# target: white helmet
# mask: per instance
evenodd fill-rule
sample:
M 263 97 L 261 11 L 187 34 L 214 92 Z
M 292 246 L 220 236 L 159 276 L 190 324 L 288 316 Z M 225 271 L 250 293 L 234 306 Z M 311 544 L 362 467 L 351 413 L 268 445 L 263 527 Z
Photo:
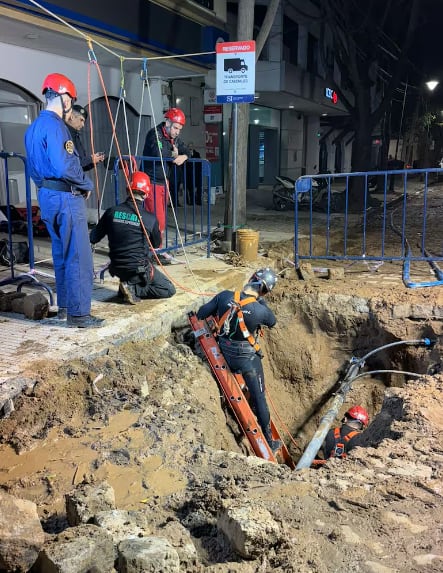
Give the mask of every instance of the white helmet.
M 248 282 L 253 288 L 257 289 L 260 295 L 263 295 L 269 292 L 274 288 L 277 281 L 277 276 L 271 268 L 267 267 L 262 269 L 257 270 L 250 278 Z

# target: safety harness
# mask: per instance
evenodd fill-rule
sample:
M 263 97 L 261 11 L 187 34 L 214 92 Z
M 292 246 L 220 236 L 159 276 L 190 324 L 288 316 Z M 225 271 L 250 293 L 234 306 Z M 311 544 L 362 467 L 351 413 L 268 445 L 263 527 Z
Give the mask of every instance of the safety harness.
M 354 437 L 360 433 L 355 430 L 342 437 L 341 434 L 341 429 L 338 427 L 334 429 L 335 447 L 331 451 L 330 458 L 337 457 L 346 459 L 347 455 L 345 447 L 348 442 Z
M 223 334 L 228 337 L 230 330 L 230 323 L 234 316 L 237 316 L 238 324 L 243 336 L 251 345 L 257 353 L 261 352 L 260 346 L 256 341 L 253 335 L 249 331 L 245 323 L 242 308 L 251 303 L 256 302 L 257 299 L 253 296 L 242 299 L 240 299 L 240 291 L 234 291 L 234 298 L 230 306 L 218 322 L 218 332 L 220 332 L 223 327 Z

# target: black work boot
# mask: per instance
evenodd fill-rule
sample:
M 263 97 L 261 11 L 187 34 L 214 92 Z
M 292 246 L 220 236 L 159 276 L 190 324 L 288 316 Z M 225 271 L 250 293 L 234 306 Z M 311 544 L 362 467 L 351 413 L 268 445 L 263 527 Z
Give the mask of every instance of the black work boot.
M 119 287 L 119 293 L 121 293 L 125 302 L 129 304 L 134 305 L 138 303 L 141 299 L 136 295 L 135 286 L 129 283 L 120 280 Z
M 105 320 L 100 318 L 89 315 L 79 316 L 67 315 L 67 326 L 70 328 L 99 328 L 105 325 Z
M 66 320 L 67 318 L 67 308 L 65 307 L 59 307 L 58 310 L 57 315 L 57 319 L 60 320 Z

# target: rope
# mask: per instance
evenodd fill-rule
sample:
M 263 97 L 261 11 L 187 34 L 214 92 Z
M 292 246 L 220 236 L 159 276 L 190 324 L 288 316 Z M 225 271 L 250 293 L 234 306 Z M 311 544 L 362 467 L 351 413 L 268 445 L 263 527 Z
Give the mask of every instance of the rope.
M 92 47 L 93 43 L 120 60 L 121 80 L 122 92 L 117 110 L 116 119 L 117 120 L 121 100 L 123 100 L 125 123 L 129 147 L 129 134 L 124 99 L 124 74 L 123 64 L 125 60 L 146 62 L 146 58 L 125 58 L 83 32 L 50 10 L 43 6 L 35 0 L 29 0 L 29 2 L 85 39 L 88 45 L 88 56 L 91 64 L 95 65 L 104 96 L 112 129 L 111 152 L 114 141 L 116 146 L 118 158 L 123 166 L 123 159 L 107 94 L 100 67 Z M 215 293 L 205 293 L 200 290 L 195 276 L 190 267 L 182 236 L 179 227 L 175 210 L 171 197 L 168 180 L 166 175 L 162 153 L 159 145 L 160 159 L 166 184 L 167 196 L 170 202 L 175 224 L 181 247 L 185 255 L 187 268 L 193 279 L 197 290 L 188 289 L 173 279 L 161 264 L 157 254 L 150 241 L 149 236 L 143 224 L 142 218 L 135 198 L 130 187 L 128 176 L 124 170 L 125 183 L 132 200 L 142 228 L 150 248 L 158 264 L 162 269 L 165 275 L 177 286 L 186 292 L 194 294 L 211 296 Z M 91 148 L 94 154 L 93 123 L 91 105 L 90 66 L 88 66 L 88 99 L 90 114 Z M 215 51 L 153 57 L 151 59 L 156 60 L 182 58 L 204 55 L 214 54 Z M 98 175 L 96 165 L 94 164 L 96 183 L 97 205 L 98 215 L 99 217 L 104 193 L 104 185 L 101 195 L 98 191 Z M 146 75 L 144 83 L 148 88 L 149 99 L 155 126 L 157 125 L 155 118 L 149 82 Z M 159 143 L 158 133 L 156 129 L 157 146 Z M 108 168 L 109 166 L 109 155 L 108 157 Z
M 87 79 L 87 87 L 88 99 L 89 115 L 90 137 L 91 149 L 92 153 L 91 160 L 94 155 L 95 151 L 94 139 L 93 130 L 93 118 L 91 102 L 91 66 L 96 62 L 96 58 L 94 53 L 92 49 L 92 45 L 90 41 L 88 41 L 89 50 L 88 53 L 89 61 Z M 99 183 L 97 167 L 95 161 L 94 164 L 95 192 L 96 193 L 97 205 L 97 222 L 100 217 L 100 202 Z
M 187 267 L 194 281 L 197 290 L 190 289 L 175 280 L 167 271 L 162 264 L 149 238 L 149 235 L 143 223 L 142 217 L 137 203 L 141 203 L 135 199 L 135 198 L 130 186 L 130 182 L 126 171 L 123 169 L 126 187 L 130 195 L 142 229 L 150 249 L 158 265 L 162 268 L 162 272 L 178 287 L 185 292 L 202 296 L 213 296 L 214 292 L 202 292 L 199 288 L 195 275 L 190 267 L 189 260 L 186 253 L 180 232 L 175 211 L 171 202 L 172 210 L 182 248 L 185 254 Z M 117 152 L 121 165 L 123 165 L 123 159 L 115 127 L 103 78 L 99 64 L 95 61 L 96 68 L 104 95 L 109 117 L 111 124 Z M 160 147 L 159 148 L 163 172 L 165 177 L 165 182 L 167 180 L 164 168 L 164 163 Z M 148 81 L 148 92 L 152 110 L 152 99 Z M 169 198 L 170 196 L 168 183 L 166 186 Z M 158 135 L 156 131 L 157 137 L 157 145 L 158 143 Z
M 284 430 L 286 434 L 289 438 L 292 444 L 299 450 L 301 450 L 301 448 L 293 437 L 287 426 L 282 419 L 279 414 L 268 390 L 266 390 L 266 395 L 270 402 L 272 407 L 273 412 L 279 421 L 279 422 L 281 426 Z
M 145 87 L 148 81 L 147 68 L 147 59 L 144 59 L 143 63 L 143 67 L 140 74 L 142 81 L 142 89 L 140 105 L 139 112 L 139 118 L 137 130 L 137 134 L 135 152 L 135 156 L 139 155 L 138 154 L 138 149 L 140 137 L 141 126 L 141 122 L 143 110 L 144 96 Z

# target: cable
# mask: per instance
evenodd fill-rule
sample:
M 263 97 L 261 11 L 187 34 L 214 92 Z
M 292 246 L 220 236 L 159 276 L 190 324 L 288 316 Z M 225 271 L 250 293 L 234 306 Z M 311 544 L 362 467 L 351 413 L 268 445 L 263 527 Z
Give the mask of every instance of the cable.
M 376 374 L 387 373 L 393 373 L 420 378 L 426 375 L 412 372 L 397 370 L 392 370 L 388 369 L 386 370 L 376 370 L 364 372 L 359 374 L 353 378 L 353 382 L 354 381 L 365 376 L 368 376 Z

